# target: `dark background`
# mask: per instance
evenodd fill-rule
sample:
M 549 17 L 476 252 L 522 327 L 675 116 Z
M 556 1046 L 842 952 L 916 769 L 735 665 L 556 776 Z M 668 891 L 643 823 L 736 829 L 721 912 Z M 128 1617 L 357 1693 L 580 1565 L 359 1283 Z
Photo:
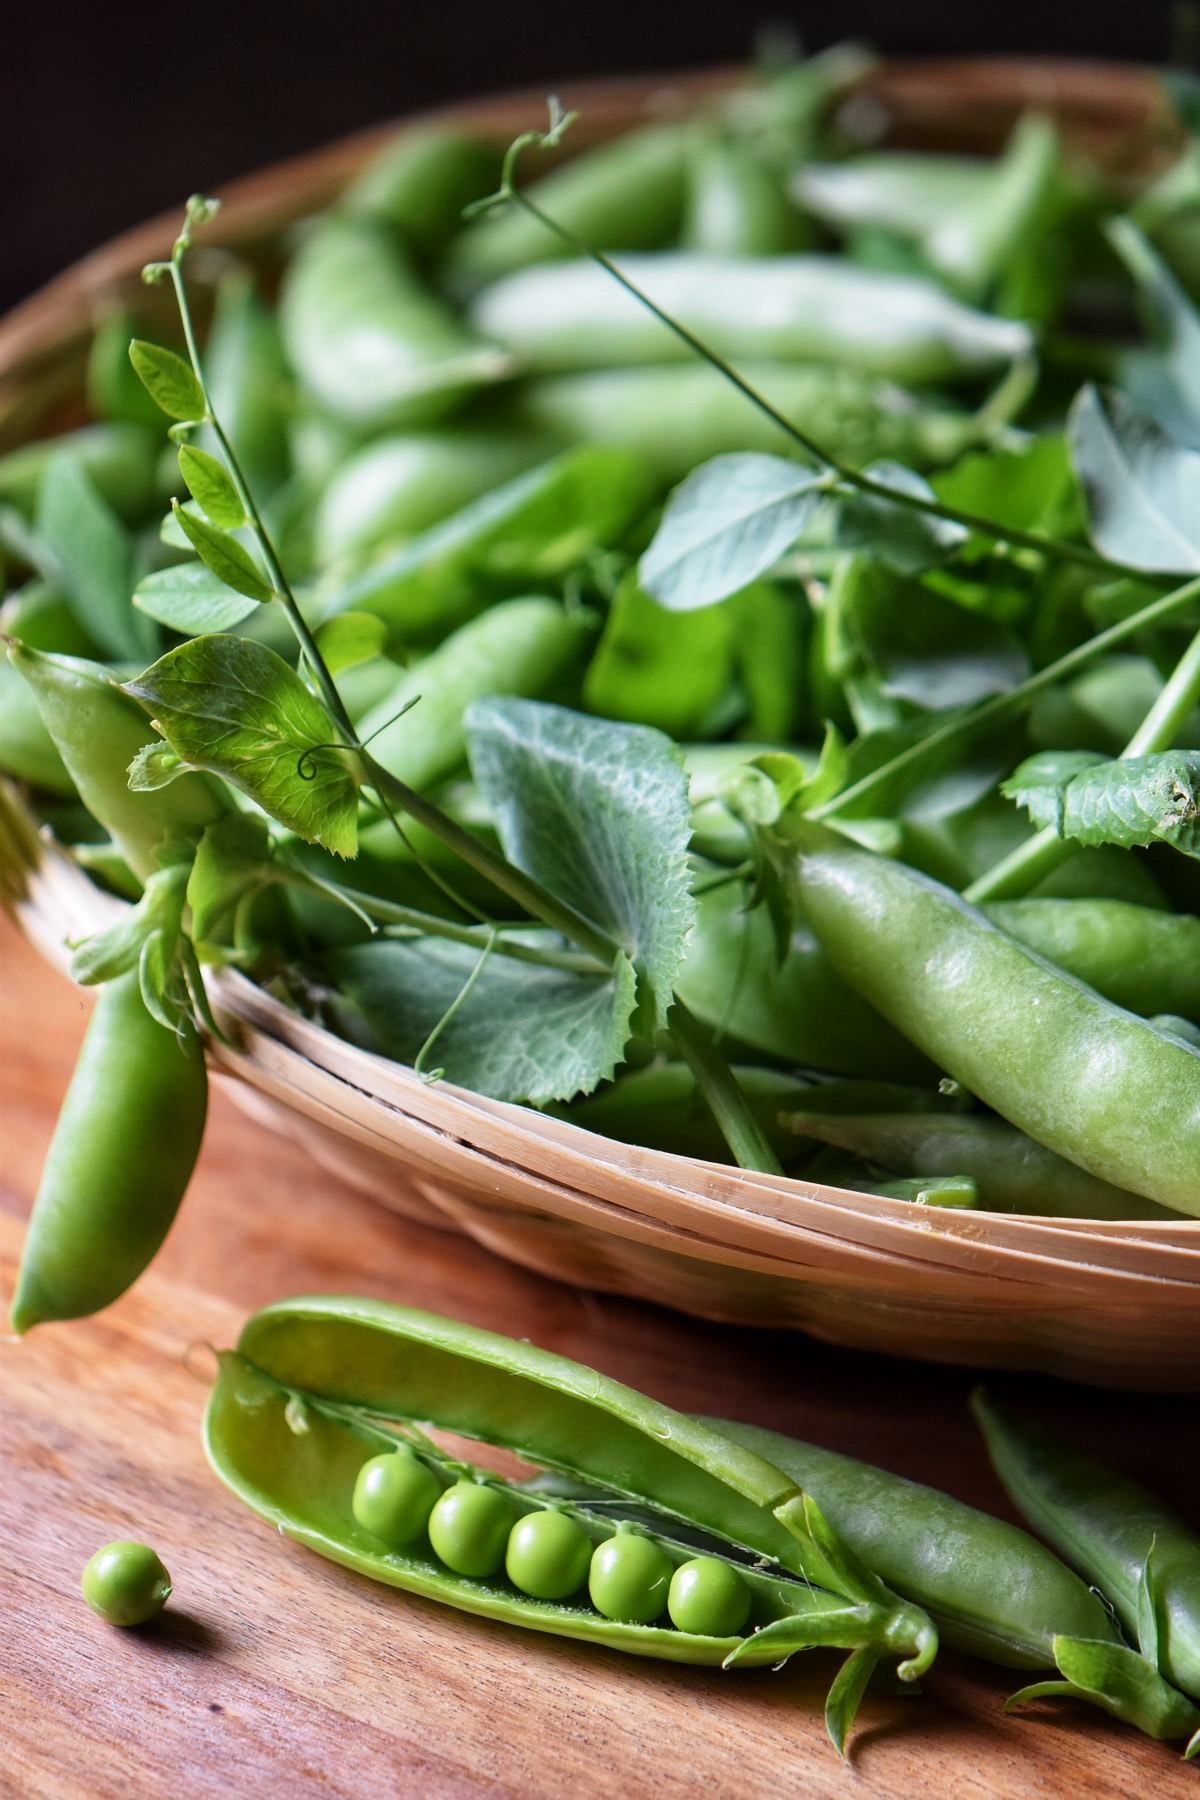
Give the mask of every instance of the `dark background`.
M 509 86 L 559 82 L 577 76 L 737 60 L 746 54 L 758 25 L 775 22 L 793 27 L 811 50 L 852 35 L 897 54 L 1028 52 L 1162 62 L 1196 38 L 1195 24 L 1168 0 L 1043 0 L 1037 4 L 995 0 L 848 0 L 802 4 L 777 0 L 556 0 L 373 0 L 252 0 L 230 6 L 128 0 L 63 8 L 43 0 L 8 0 L 0 9 L 0 309 L 14 303 L 79 255 L 120 229 L 239 173 L 367 124 L 450 99 Z

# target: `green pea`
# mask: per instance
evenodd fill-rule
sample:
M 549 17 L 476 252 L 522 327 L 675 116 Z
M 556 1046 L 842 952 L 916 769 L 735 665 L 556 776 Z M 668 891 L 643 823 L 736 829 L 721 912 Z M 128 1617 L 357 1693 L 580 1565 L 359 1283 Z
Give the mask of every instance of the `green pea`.
M 81 1591 L 88 1605 L 109 1623 L 124 1627 L 140 1625 L 155 1617 L 162 1611 L 172 1591 L 170 1576 L 157 1554 L 147 1545 L 133 1541 L 116 1541 L 97 1550 L 86 1564 L 81 1577 Z
M 369 1459 L 359 1470 L 353 1493 L 352 1510 L 356 1521 L 367 1531 L 386 1544 L 397 1546 L 411 1543 L 425 1533 L 431 1512 L 442 1491 L 436 1476 L 406 1445 L 400 1445 L 395 1450 Z
M 664 1551 L 651 1539 L 627 1527 L 619 1527 L 615 1535 L 598 1546 L 592 1557 L 588 1577 L 589 1593 L 596 1610 L 609 1620 L 638 1624 L 650 1624 L 660 1617 L 666 1608 L 673 1566 Z
M 718 1557 L 700 1556 L 677 1567 L 671 1579 L 668 1597 L 669 1617 L 678 1629 L 695 1635 L 721 1637 L 742 1635 L 749 1616 L 751 1600 L 750 1588 L 736 1568 Z
M 549 1509 L 530 1513 L 519 1520 L 509 1536 L 505 1560 L 506 1573 L 513 1585 L 526 1594 L 541 1600 L 563 1600 L 579 1591 L 587 1580 L 593 1545 L 583 1528 L 566 1513 Z
M 496 1489 L 470 1480 L 460 1480 L 443 1492 L 432 1509 L 428 1524 L 430 1542 L 437 1557 L 454 1572 L 471 1577 L 485 1577 L 496 1573 L 504 1562 L 509 1531 L 512 1524 L 512 1508 L 505 1496 Z

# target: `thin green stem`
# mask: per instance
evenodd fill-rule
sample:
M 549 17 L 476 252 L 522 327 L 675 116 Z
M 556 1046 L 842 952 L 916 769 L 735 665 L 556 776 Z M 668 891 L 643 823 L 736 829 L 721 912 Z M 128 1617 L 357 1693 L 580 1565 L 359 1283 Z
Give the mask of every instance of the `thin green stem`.
M 1047 827 L 1035 834 L 964 890 L 964 897 L 975 904 L 1021 897 L 1079 849 L 1079 844 Z M 1120 761 L 1150 755 L 1171 748 L 1184 721 L 1200 699 L 1200 633 L 1196 634 L 1137 731 L 1122 750 Z
M 872 794 L 959 738 L 969 736 L 981 727 L 1022 709 L 1039 693 L 1078 672 L 1093 659 L 1153 626 L 1163 623 L 1200 596 L 1200 578 L 1196 578 L 1152 602 L 1047 665 L 1016 688 L 995 696 L 968 713 L 957 715 L 812 811 L 811 816 L 818 819 L 832 818 L 849 806 L 870 798 Z
M 552 217 L 514 185 L 510 177 L 502 194 L 516 203 L 573 250 L 597 265 L 691 350 L 710 365 L 792 440 L 809 459 L 830 473 L 833 478 L 862 493 L 928 516 L 960 525 L 978 535 L 1106 573 L 1135 573 L 1127 565 L 1115 562 L 1089 547 L 998 523 L 931 498 L 899 490 L 838 459 L 784 413 L 700 337 L 662 308 L 609 258 Z
M 683 1002 L 676 997 L 670 1011 L 668 1022 L 671 1033 L 690 1069 L 739 1167 L 745 1170 L 773 1174 L 783 1174 L 782 1166 L 749 1107 L 744 1094 L 725 1059 L 716 1049 L 705 1030 Z

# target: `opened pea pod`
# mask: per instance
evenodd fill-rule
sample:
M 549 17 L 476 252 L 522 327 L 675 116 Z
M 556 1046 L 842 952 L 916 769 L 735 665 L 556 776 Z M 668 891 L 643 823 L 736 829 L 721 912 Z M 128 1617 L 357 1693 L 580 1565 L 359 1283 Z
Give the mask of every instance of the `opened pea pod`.
M 898 1599 L 837 1536 L 796 1480 L 719 1432 L 561 1356 L 435 1316 L 374 1301 L 316 1297 L 282 1302 L 254 1315 L 222 1362 L 205 1421 L 206 1449 L 215 1473 L 253 1510 L 318 1553 L 379 1580 L 487 1618 L 670 1661 L 710 1665 L 779 1663 L 780 1648 L 768 1639 L 757 1657 L 754 1637 L 765 1626 L 788 1621 L 787 1651 L 822 1645 L 851 1650 L 854 1675 L 883 1657 L 895 1658 L 903 1680 L 918 1678 L 937 1654 L 937 1631 L 923 1609 Z M 586 1483 L 616 1505 L 603 1515 L 523 1483 L 506 1481 L 439 1448 L 420 1427 L 430 1427 L 515 1452 L 541 1470 Z M 834 1685 L 826 1721 L 840 1749 L 861 1689 L 844 1673 Z

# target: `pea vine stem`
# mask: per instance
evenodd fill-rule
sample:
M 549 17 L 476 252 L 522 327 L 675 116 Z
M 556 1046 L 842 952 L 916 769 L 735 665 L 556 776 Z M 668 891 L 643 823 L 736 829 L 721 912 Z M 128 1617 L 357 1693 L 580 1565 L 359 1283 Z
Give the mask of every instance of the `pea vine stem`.
M 522 149 L 556 145 L 573 115 L 557 113 L 552 107 L 552 126 L 546 133 L 528 132 L 516 140 L 506 156 L 498 192 L 470 211 L 479 211 L 512 201 L 581 257 L 590 260 L 739 392 L 835 481 L 868 496 L 934 518 L 959 525 L 981 536 L 1112 575 L 1140 573 L 1086 546 L 1001 524 L 937 500 L 897 489 L 838 459 L 778 408 L 717 351 L 658 304 L 614 262 L 544 210 L 516 185 L 516 164 Z
M 207 421 L 227 459 L 229 471 L 274 589 L 338 731 L 357 760 L 364 780 L 374 789 L 397 828 L 392 806 L 427 828 L 464 862 L 533 918 L 555 930 L 606 971 L 611 968 L 621 948 L 594 923 L 455 822 L 438 807 L 379 764 L 362 743 L 327 664 L 299 606 L 233 446 L 215 412 L 206 382 L 183 272 L 183 260 L 191 245 L 191 227 L 210 218 L 214 203 L 197 198 L 189 202 L 184 227 L 173 248 L 168 267 L 191 365 L 204 399 Z M 780 1169 L 726 1060 L 681 1002 L 673 1010 L 680 1050 L 686 1057 L 738 1164 L 745 1168 L 774 1173 Z M 473 935 L 487 954 L 496 943 L 496 927 L 485 921 L 482 940 Z

